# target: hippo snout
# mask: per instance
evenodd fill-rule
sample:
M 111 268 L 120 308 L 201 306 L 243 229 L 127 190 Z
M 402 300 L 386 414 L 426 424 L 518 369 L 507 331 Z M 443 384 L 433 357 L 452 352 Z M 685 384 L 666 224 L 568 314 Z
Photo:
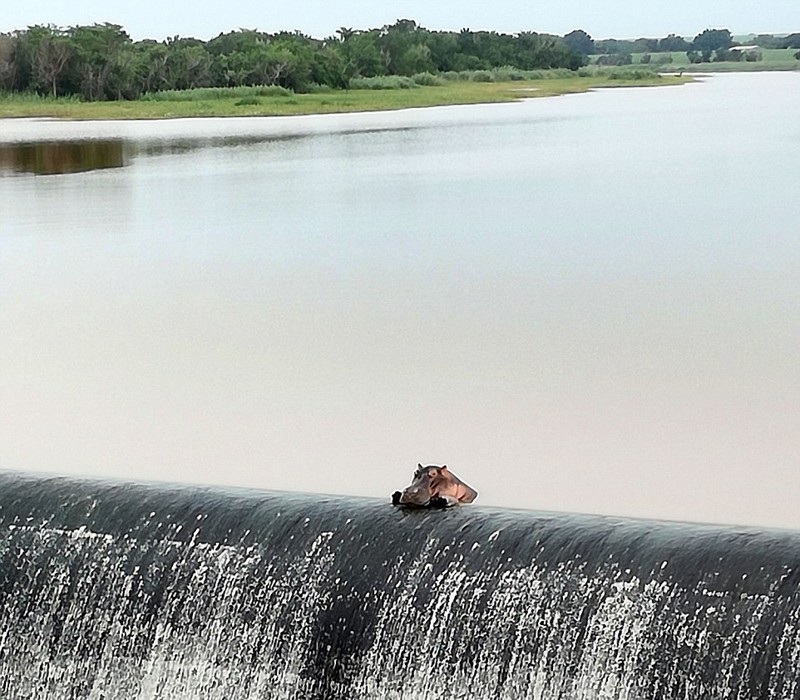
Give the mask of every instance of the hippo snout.
M 425 506 L 429 503 L 431 495 L 429 490 L 419 487 L 412 486 L 407 488 L 400 494 L 399 503 L 405 505 Z

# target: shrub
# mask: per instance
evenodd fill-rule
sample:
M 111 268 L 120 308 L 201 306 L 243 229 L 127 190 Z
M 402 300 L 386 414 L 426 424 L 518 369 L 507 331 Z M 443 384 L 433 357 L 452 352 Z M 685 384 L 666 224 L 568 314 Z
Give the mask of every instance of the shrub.
M 401 76 L 391 75 L 389 76 L 379 76 L 367 78 L 363 77 L 351 79 L 349 85 L 350 89 L 384 90 L 417 88 L 419 86 L 410 78 L 406 76 Z
M 141 99 L 148 101 L 171 101 L 186 102 L 232 98 L 238 98 L 243 99 L 253 97 L 287 97 L 293 94 L 291 90 L 275 85 L 261 85 L 259 86 L 242 86 L 238 87 L 198 88 L 183 90 L 167 90 L 144 94 Z
M 652 79 L 657 79 L 660 77 L 658 73 L 653 70 L 648 68 L 644 69 L 634 68 L 624 68 L 611 70 L 608 75 L 608 80 L 629 80 Z
M 599 65 L 611 66 L 630 65 L 632 62 L 632 58 L 631 54 L 627 53 L 625 54 L 608 54 L 602 55 L 597 58 L 596 64 Z
M 474 82 L 493 82 L 493 78 L 492 74 L 486 71 L 474 71 L 470 77 L 470 80 Z
M 316 83 L 309 83 L 306 87 L 305 92 L 309 94 L 324 94 L 333 92 L 335 89 L 328 85 Z
M 435 86 L 444 84 L 445 81 L 441 78 L 428 72 L 424 72 L 422 73 L 418 73 L 412 76 L 411 79 L 416 85 L 423 86 Z
M 79 103 L 81 100 L 79 95 L 74 95 L 60 96 L 55 98 L 50 94 L 42 94 L 27 91 L 21 92 L 17 92 L 4 90 L 0 90 L 0 102 L 7 101 L 19 102 L 20 101 L 42 103 L 40 102 L 52 102 L 57 100 L 59 103 L 64 102 Z
M 495 82 L 522 81 L 527 79 L 531 79 L 529 75 L 530 71 L 526 71 L 510 66 L 503 66 L 493 70 L 492 72 Z
M 555 79 L 562 79 L 567 78 L 574 77 L 575 73 L 573 70 L 566 68 L 553 68 L 546 71 L 542 71 L 543 77 Z

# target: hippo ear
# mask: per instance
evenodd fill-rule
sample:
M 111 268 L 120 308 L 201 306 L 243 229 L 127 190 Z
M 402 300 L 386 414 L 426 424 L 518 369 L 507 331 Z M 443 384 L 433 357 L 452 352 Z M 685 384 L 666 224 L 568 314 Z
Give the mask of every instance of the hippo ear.
M 440 470 L 444 471 L 448 469 L 447 465 L 442 465 L 440 469 Z

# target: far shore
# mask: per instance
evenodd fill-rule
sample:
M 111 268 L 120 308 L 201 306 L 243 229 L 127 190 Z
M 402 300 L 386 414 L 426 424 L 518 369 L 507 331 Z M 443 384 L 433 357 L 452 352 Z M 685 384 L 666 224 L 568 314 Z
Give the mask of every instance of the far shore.
M 510 102 L 527 99 L 580 93 L 602 88 L 667 86 L 684 84 L 693 80 L 691 75 L 651 75 L 639 77 L 611 77 L 605 73 L 599 75 L 506 82 L 454 82 L 443 85 L 421 86 L 409 89 L 371 90 L 334 90 L 307 94 L 261 95 L 256 87 L 248 93 L 201 89 L 170 95 L 165 99 L 141 99 L 133 101 L 84 102 L 68 98 L 46 98 L 28 95 L 7 95 L 0 97 L 0 118 L 54 118 L 68 120 L 104 120 L 165 119 L 200 117 L 286 116 L 381 111 L 438 106 Z

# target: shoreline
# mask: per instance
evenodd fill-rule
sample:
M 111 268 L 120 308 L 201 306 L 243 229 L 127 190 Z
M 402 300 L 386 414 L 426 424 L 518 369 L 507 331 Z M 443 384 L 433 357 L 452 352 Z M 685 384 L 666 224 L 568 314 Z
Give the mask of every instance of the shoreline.
M 681 85 L 695 81 L 693 75 L 660 75 L 656 78 L 613 79 L 606 76 L 577 77 L 491 83 L 457 82 L 441 86 L 422 86 L 411 89 L 377 90 L 345 90 L 283 96 L 257 97 L 248 102 L 236 96 L 205 99 L 86 102 L 62 98 L 39 98 L 23 95 L 0 98 L 0 119 L 53 119 L 61 121 L 100 121 L 167 120 L 183 118 L 222 117 L 271 117 L 394 111 L 429 107 L 504 103 L 587 92 L 599 89 L 626 87 L 661 87 Z

